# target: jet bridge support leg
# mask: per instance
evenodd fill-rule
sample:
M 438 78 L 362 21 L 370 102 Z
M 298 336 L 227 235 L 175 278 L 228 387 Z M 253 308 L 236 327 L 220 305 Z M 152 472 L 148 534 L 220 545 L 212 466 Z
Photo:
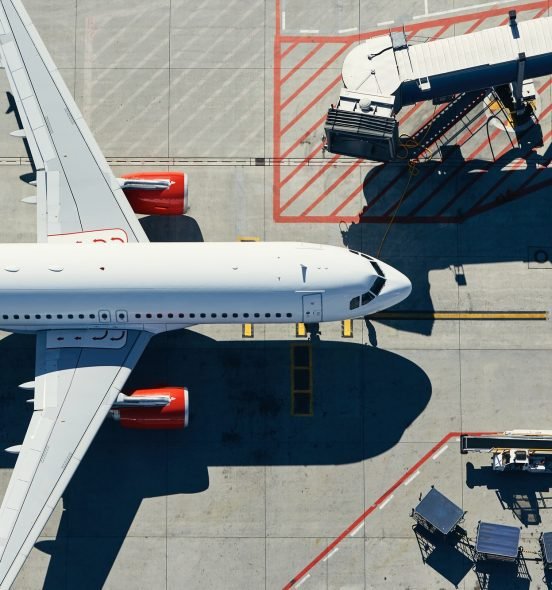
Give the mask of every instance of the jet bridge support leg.
M 526 107 L 525 103 L 523 100 L 523 84 L 525 72 L 526 56 L 524 52 L 518 53 L 517 79 L 512 83 L 513 91 L 513 97 L 517 115 L 520 116 L 524 114 Z

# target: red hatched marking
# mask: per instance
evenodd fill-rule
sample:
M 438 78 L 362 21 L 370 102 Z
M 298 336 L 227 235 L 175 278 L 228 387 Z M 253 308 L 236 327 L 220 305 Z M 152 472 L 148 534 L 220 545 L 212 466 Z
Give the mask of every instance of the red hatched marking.
M 353 159 L 332 157 L 323 162 L 319 160 L 322 146 L 318 143 L 323 135 L 323 124 L 332 98 L 331 93 L 341 85 L 340 75 L 332 79 L 328 74 L 340 63 L 339 59 L 355 43 L 385 33 L 380 30 L 347 35 L 282 35 L 280 20 L 280 0 L 276 0 L 276 30 L 274 50 L 274 93 L 273 154 L 274 158 L 273 211 L 275 221 L 292 223 L 311 222 L 320 223 L 358 220 L 358 212 L 353 209 L 355 197 L 359 196 L 367 183 L 386 169 L 386 165 L 377 167 L 358 187 L 342 196 L 339 192 L 340 185 L 360 163 Z M 500 19 L 500 25 L 508 21 L 509 6 L 500 6 L 488 10 L 419 22 L 404 26 L 408 38 L 418 35 L 433 39 L 441 37 L 454 25 L 461 25 L 460 33 L 470 33 L 482 26 L 496 26 L 498 22 L 486 23 L 491 18 Z M 516 6 L 517 14 L 526 14 L 525 18 L 537 18 L 547 11 L 549 4 L 548 0 L 541 0 Z M 390 206 L 386 202 L 385 210 L 378 214 L 371 214 L 360 221 L 387 222 L 396 205 Z M 489 142 L 486 136 L 481 143 L 468 144 L 471 152 L 466 159 L 475 158 L 488 148 Z M 407 220 L 398 216 L 397 222 L 418 222 L 455 221 L 453 217 L 445 218 L 441 215 Z M 400 115 L 399 124 L 407 123 L 425 103 L 417 103 Z M 384 181 L 390 184 L 377 192 L 385 194 L 390 191 L 403 175 L 399 169 L 396 177 Z M 433 199 L 435 195 L 416 205 L 409 215 L 414 215 Z M 490 134 L 491 141 L 500 139 L 498 149 L 502 149 L 503 143 L 499 130 L 493 130 Z M 467 130 L 460 138 L 459 145 L 466 141 L 475 142 Z M 371 196 L 365 212 L 380 201 Z M 291 79 L 300 84 L 294 89 L 288 89 Z M 324 48 L 338 45 L 330 55 Z M 286 57 L 286 73 L 282 73 L 282 61 Z M 303 67 L 306 63 L 310 67 L 306 77 Z M 322 205 L 329 214 L 321 216 Z M 300 179 L 299 183 L 289 183 L 292 178 Z M 340 171 L 340 165 L 346 165 L 348 170 Z M 323 80 L 326 85 L 316 84 L 316 80 Z M 440 204 L 441 214 L 447 210 Z M 303 147 L 312 145 L 306 153 Z M 406 197 L 413 193 L 412 185 Z M 396 26 L 393 31 L 403 30 Z
M 390 487 L 369 507 L 323 550 L 284 586 L 282 590 L 290 590 L 299 582 L 336 547 L 359 526 L 381 505 L 410 477 L 450 440 L 461 435 L 478 436 L 497 434 L 496 432 L 470 432 L 466 433 L 456 432 L 449 432 L 435 445 L 425 454 L 400 478 Z

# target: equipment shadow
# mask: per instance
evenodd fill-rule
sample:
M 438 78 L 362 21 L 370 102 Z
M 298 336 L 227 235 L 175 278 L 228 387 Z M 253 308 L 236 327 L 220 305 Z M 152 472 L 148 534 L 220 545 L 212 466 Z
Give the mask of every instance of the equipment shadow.
M 552 497 L 549 492 L 552 487 L 552 475 L 544 474 L 534 474 L 519 472 L 504 473 L 493 471 L 492 467 L 488 466 L 476 469 L 469 461 L 466 465 L 466 484 L 469 488 L 480 487 L 485 487 L 490 490 L 494 490 L 498 500 L 504 510 L 508 510 L 526 527 L 540 525 L 542 521 L 541 511 L 552 508 Z
M 79 587 L 85 590 L 102 588 L 124 541 L 134 535 L 167 534 L 166 496 L 201 493 L 209 488 L 209 468 L 231 466 L 338 465 L 362 461 L 388 451 L 399 441 L 405 430 L 423 411 L 431 397 L 431 381 L 420 367 L 395 353 L 353 343 L 319 341 L 312 343 L 314 410 L 312 417 L 291 416 L 290 382 L 290 346 L 298 341 L 217 341 L 189 330 L 155 336 L 130 378 L 127 389 L 171 384 L 188 386 L 190 393 L 190 426 L 184 431 L 144 431 L 122 430 L 116 422 L 105 422 L 63 496 L 63 511 L 56 541 L 42 540 L 36 546 L 52 555 L 44 588 L 48 590 Z M 0 341 L 0 362 L 5 364 L 1 434 L 6 447 L 21 442 L 33 409 L 16 387 L 34 374 L 34 337 L 13 335 Z M 0 461 L 1 468 L 13 468 L 14 458 L 4 453 Z M 134 518 L 147 498 L 147 518 Z

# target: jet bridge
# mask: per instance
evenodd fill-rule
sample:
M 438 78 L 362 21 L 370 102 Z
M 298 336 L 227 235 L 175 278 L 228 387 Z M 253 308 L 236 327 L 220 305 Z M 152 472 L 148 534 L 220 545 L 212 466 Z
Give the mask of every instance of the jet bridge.
M 491 88 L 510 85 L 516 113 L 519 117 L 525 110 L 526 104 L 536 98 L 531 80 L 552 73 L 552 16 L 517 23 L 516 12 L 512 9 L 508 25 L 458 36 L 410 45 L 404 32 L 393 32 L 372 38 L 357 46 L 347 55 L 342 70 L 343 86 L 338 104 L 329 109 L 325 126 L 327 150 L 333 153 L 382 161 L 395 160 L 400 143 L 397 116 L 402 107 L 421 101 L 431 100 L 436 104 L 454 101 L 460 102 L 462 106 L 474 108 Z M 452 126 L 466 114 L 466 108 L 456 108 L 450 120 Z

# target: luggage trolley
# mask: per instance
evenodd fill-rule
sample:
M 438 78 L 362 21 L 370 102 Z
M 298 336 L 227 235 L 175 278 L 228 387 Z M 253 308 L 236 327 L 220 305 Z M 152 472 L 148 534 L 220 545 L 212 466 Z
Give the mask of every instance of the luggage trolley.
M 430 490 L 413 511 L 411 515 L 420 525 L 432 533 L 439 532 L 445 537 L 457 529 L 459 523 L 463 520 L 465 512 L 440 492 L 433 486 Z
M 488 560 L 486 559 L 502 561 L 517 562 L 520 556 L 520 541 L 521 529 L 517 527 L 479 521 L 477 531 L 475 550 L 475 557 L 477 561 Z
M 541 551 L 541 556 L 543 561 L 543 565 L 545 570 L 552 570 L 552 532 L 541 533 L 540 539 L 539 539 Z

